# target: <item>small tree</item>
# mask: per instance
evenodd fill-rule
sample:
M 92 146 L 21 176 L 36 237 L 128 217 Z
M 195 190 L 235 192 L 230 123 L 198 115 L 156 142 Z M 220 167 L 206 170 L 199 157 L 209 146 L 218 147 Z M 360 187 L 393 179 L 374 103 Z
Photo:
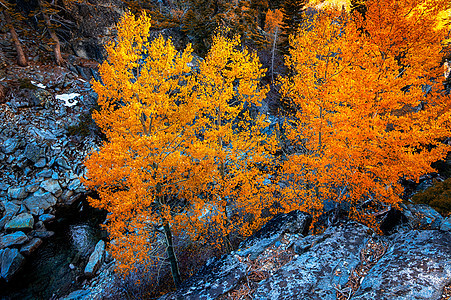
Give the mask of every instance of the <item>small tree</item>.
M 113 241 L 111 245 L 112 253 L 118 260 L 120 270 L 127 272 L 138 264 L 150 266 L 158 262 L 161 256 L 159 247 L 165 248 L 176 287 L 181 283 L 180 274 L 172 239 L 174 235 L 191 236 L 193 240 L 207 241 L 206 234 L 216 233 L 213 238 L 220 239 L 233 231 L 232 224 L 248 235 L 248 229 L 261 224 L 261 214 L 258 210 L 265 202 L 263 186 L 264 174 L 259 168 L 262 157 L 264 134 L 257 131 L 265 125 L 261 116 L 252 121 L 244 106 L 260 103 L 266 91 L 260 91 L 257 83 L 262 71 L 256 57 L 239 48 L 238 39 L 230 40 L 220 36 L 214 39 L 213 48 L 197 72 L 192 66 L 191 47 L 187 48 L 183 53 L 178 53 L 170 41 L 166 41 L 161 37 L 151 42 L 147 39 L 151 20 L 144 14 L 137 19 L 129 14 L 125 14 L 118 26 L 118 38 L 106 47 L 108 58 L 100 67 L 102 82 L 94 81 L 93 88 L 99 95 L 100 110 L 92 116 L 106 135 L 107 141 L 99 150 L 94 152 L 85 162 L 88 172 L 85 182 L 88 187 L 97 189 L 100 199 L 90 199 L 91 205 L 110 211 L 108 230 Z M 230 205 L 252 222 L 231 222 L 226 208 Z M 161 235 L 165 241 L 162 246 Z
M 298 152 L 289 156 L 284 166 L 285 175 L 294 185 L 283 193 L 287 200 L 284 204 L 289 209 L 299 208 L 316 212 L 316 217 L 322 211 L 324 202 L 347 203 L 351 217 L 374 225 L 374 218 L 369 213 L 382 206 L 397 207 L 402 191 L 399 178 L 411 178 L 417 180 L 421 174 L 434 171 L 429 164 L 446 156 L 451 147 L 441 142 L 450 135 L 450 97 L 440 94 L 440 84 L 436 84 L 440 77 L 441 43 L 447 31 L 434 29 L 437 14 L 449 7 L 449 2 L 434 0 L 423 6 L 416 1 L 368 0 L 364 19 L 357 11 L 353 14 L 328 10 L 318 14 L 313 23 L 291 40 L 292 49 L 286 62 L 295 75 L 281 80 L 283 97 L 296 108 L 295 118 L 287 128 L 289 139 L 297 146 Z M 432 90 L 425 95 L 424 88 L 428 86 Z

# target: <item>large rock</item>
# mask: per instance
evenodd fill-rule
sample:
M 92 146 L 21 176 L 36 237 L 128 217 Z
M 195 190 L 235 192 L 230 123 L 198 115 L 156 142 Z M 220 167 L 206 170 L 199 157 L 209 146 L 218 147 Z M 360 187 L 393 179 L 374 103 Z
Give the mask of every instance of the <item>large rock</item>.
M 10 187 L 8 190 L 8 197 L 11 199 L 15 199 L 19 200 L 24 199 L 26 198 L 28 194 L 25 187 L 14 187 L 16 188 Z
M 35 143 L 31 143 L 27 144 L 27 145 L 24 152 L 25 157 L 30 160 L 34 163 L 37 163 L 41 158 L 45 157 L 45 149 L 37 145 L 37 143 L 33 142 Z
M 94 251 L 90 256 L 88 263 L 85 268 L 84 273 L 87 277 L 92 277 L 96 272 L 102 263 L 104 258 L 105 250 L 105 242 L 101 240 L 96 244 Z
M 34 215 L 41 215 L 45 212 L 44 211 L 53 206 L 57 203 L 57 198 L 50 193 L 48 192 L 37 191 L 32 195 L 25 199 L 23 202 L 31 213 Z
M 20 271 L 23 266 L 25 262 L 25 258 L 21 255 L 17 249 L 12 249 L 6 248 L 8 249 L 0 250 L 1 279 L 2 278 L 8 282 L 12 278 Z
M 27 256 L 31 254 L 33 252 L 42 244 L 42 240 L 39 238 L 33 238 L 31 241 L 21 247 L 20 252 L 22 255 L 26 255 Z
M 282 267 L 269 278 L 259 283 L 259 286 L 254 294 L 257 299 L 336 299 L 336 291 L 331 284 L 335 284 L 343 286 L 347 282 L 352 270 L 360 263 L 360 252 L 369 238 L 368 232 L 369 228 L 360 224 L 354 223 L 349 223 L 344 226 L 328 228 L 323 234 L 317 236 L 309 249 Z M 334 271 L 339 270 L 339 273 Z
M 16 245 L 20 245 L 28 241 L 28 237 L 21 231 L 19 231 L 14 233 L 6 235 L 0 237 L 0 249 Z
M 284 233 L 292 233 L 307 234 L 312 219 L 310 215 L 299 211 L 294 211 L 288 214 L 279 214 L 272 219 L 253 235 L 240 244 L 238 254 L 243 257 L 250 255 L 250 260 L 254 259 L 267 248 L 279 240 Z
M 13 231 L 22 230 L 32 230 L 34 225 L 34 219 L 32 215 L 27 213 L 23 213 L 18 215 L 13 218 L 4 226 L 5 230 L 15 230 Z
M 220 259 L 211 259 L 199 272 L 184 283 L 182 288 L 175 293 L 164 296 L 162 299 L 215 299 L 227 293 L 232 290 L 244 279 L 247 274 L 248 266 L 243 258 L 250 256 L 257 256 L 268 247 L 276 243 L 280 240 L 284 233 L 298 233 L 301 235 L 307 231 L 311 220 L 310 216 L 299 211 L 295 211 L 289 214 L 281 214 L 276 216 L 254 235 L 249 238 L 240 245 L 240 251 L 236 251 L 236 254 L 230 254 Z
M 451 282 L 451 233 L 432 230 L 427 230 L 423 231 L 413 231 L 406 233 L 399 233 L 394 235 L 390 238 L 392 245 L 387 252 L 369 272 L 362 282 L 360 288 L 352 299 L 360 300 L 369 299 L 391 299 L 395 300 L 410 299 L 423 299 L 436 300 L 441 299 L 444 286 Z
M 14 152 L 18 148 L 19 144 L 19 140 L 15 138 L 9 138 L 3 143 L 2 147 L 2 151 L 6 154 L 10 154 Z
M 8 201 L 3 201 L 3 205 L 5 209 L 4 215 L 0 220 L 0 231 L 5 226 L 7 222 L 9 222 L 12 217 L 16 215 L 20 208 L 21 207 L 17 205 L 12 202 Z
M 416 205 L 410 204 L 404 207 L 403 214 L 407 217 L 409 224 L 411 228 L 420 229 L 439 229 L 444 219 L 438 212 L 431 207 L 425 204 L 418 204 Z
M 40 187 L 56 196 L 57 197 L 61 195 L 62 193 L 62 189 L 58 181 L 59 180 L 51 179 L 47 179 L 41 183 Z

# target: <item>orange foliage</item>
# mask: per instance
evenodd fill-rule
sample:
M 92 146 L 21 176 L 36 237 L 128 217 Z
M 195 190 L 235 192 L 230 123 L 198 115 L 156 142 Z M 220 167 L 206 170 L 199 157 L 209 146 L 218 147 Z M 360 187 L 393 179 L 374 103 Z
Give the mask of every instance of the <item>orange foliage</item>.
M 432 172 L 431 163 L 444 157 L 450 147 L 440 142 L 450 135 L 450 97 L 441 94 L 441 44 L 446 34 L 446 30 L 433 30 L 437 14 L 450 6 L 449 1 L 430 0 L 419 10 L 420 1 L 369 0 L 365 2 L 368 9 L 365 20 L 357 13 L 353 15 L 344 11 L 327 10 L 319 13 L 312 24 L 300 31 L 297 37 L 291 39 L 292 49 L 286 63 L 295 76 L 282 79 L 282 95 L 296 110 L 294 118 L 286 128 L 288 137 L 299 149 L 298 153 L 291 155 L 283 166 L 286 178 L 294 184 L 283 192 L 286 210 L 299 208 L 320 215 L 325 201 L 333 201 L 347 205 L 352 217 L 374 226 L 374 218 L 368 213 L 381 206 L 397 206 L 402 189 L 399 178 L 411 178 L 417 180 L 421 174 Z M 428 83 L 433 89 L 425 96 L 423 89 Z
M 270 37 L 274 37 L 276 29 L 276 28 L 280 29 L 282 22 L 283 18 L 283 14 L 281 10 L 277 9 L 273 10 L 269 10 L 266 15 L 265 24 L 265 31 Z
M 93 89 L 99 96 L 100 111 L 94 113 L 93 117 L 108 139 L 101 148 L 91 154 L 85 163 L 88 170 L 85 182 L 88 187 L 97 189 L 100 199 L 89 199 L 92 206 L 109 210 L 108 223 L 112 254 L 120 262 L 119 269 L 128 273 L 136 264 L 151 265 L 159 261 L 165 248 L 172 265 L 176 259 L 172 252 L 172 233 L 204 242 L 216 239 L 220 243 L 222 237 L 235 232 L 247 235 L 263 222 L 261 211 L 265 205 L 270 205 L 263 183 L 267 176 L 259 167 L 267 160 L 272 143 L 261 131 L 267 124 L 263 116 L 251 114 L 250 107 L 259 105 L 267 92 L 259 87 L 259 79 L 264 74 L 256 56 L 240 48 L 239 38 L 231 39 L 216 35 L 211 51 L 196 70 L 190 45 L 183 53 L 178 53 L 171 42 L 160 37 L 153 41 L 149 41 L 150 18 L 144 13 L 138 18 L 126 13 L 117 27 L 118 33 L 117 39 L 105 47 L 109 57 L 100 67 L 102 82 L 93 81 Z M 174 264 L 173 273 L 177 271 Z

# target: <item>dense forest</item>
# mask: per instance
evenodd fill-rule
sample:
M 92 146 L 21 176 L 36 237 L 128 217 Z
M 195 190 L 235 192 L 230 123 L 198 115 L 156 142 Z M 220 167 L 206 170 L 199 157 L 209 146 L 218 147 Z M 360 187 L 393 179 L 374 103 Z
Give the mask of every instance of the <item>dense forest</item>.
M 102 133 L 102 143 L 84 160 L 87 171 L 82 183 L 97 194 L 89 199 L 91 206 L 108 211 L 106 227 L 111 243 L 107 247 L 117 262 L 116 270 L 125 276 L 138 270 L 158 279 L 158 268 L 169 266 L 176 290 L 208 257 L 234 251 L 238 244 L 259 229 L 275 215 L 299 210 L 312 215 L 311 232 L 320 233 L 339 215 L 361 222 L 378 234 L 382 233 L 376 217 L 382 212 L 400 208 L 405 190 L 404 181 L 418 182 L 420 176 L 436 171 L 431 165 L 445 158 L 451 149 L 451 99 L 443 69 L 449 65 L 449 20 L 444 12 L 451 10 L 451 2 L 443 0 L 419 1 L 370 0 L 347 3 L 324 2 L 314 3 L 304 0 L 267 1 L 263 0 L 164 0 L 160 1 L 124 1 L 116 5 L 123 11 L 114 33 L 115 37 L 105 44 L 98 76 L 91 81 L 93 91 L 99 96 L 91 117 Z M 53 51 L 53 63 L 63 67 L 73 24 L 71 12 L 81 2 L 73 1 L 0 1 L 0 10 L 12 38 L 17 54 L 17 65 L 25 67 L 29 64 L 22 48 L 20 35 L 33 31 L 42 34 L 45 45 Z M 166 38 L 152 33 L 167 29 L 176 30 L 180 38 Z M 445 215 L 450 213 L 450 200 L 443 200 L 441 212 Z M 167 292 L 169 285 L 153 294 Z

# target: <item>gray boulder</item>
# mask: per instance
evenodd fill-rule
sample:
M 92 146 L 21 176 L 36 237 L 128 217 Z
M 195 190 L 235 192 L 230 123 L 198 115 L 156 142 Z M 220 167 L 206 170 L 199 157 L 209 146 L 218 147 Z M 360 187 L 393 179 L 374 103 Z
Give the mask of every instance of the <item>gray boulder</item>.
M 279 214 L 272 219 L 253 235 L 240 244 L 240 251 L 236 253 L 243 257 L 250 255 L 250 259 L 253 260 L 263 252 L 267 248 L 272 245 L 277 241 L 286 233 L 292 233 L 307 234 L 311 221 L 311 215 L 298 211 L 294 211 L 287 214 Z
M 226 299 L 231 296 L 231 292 L 251 290 L 252 299 L 270 300 L 275 299 L 303 299 L 334 300 L 345 295 L 346 299 L 363 300 L 369 299 L 422 300 L 426 299 L 437 300 L 442 299 L 444 287 L 449 285 L 451 280 L 451 232 L 440 230 L 413 230 L 401 232 L 388 236 L 375 236 L 369 228 L 361 224 L 347 221 L 338 226 L 329 227 L 322 234 L 303 237 L 297 233 L 284 235 L 282 239 L 272 241 L 271 237 L 277 235 L 277 222 L 273 221 L 274 230 L 267 230 L 267 234 L 256 234 L 243 243 L 241 249 L 220 259 L 214 259 L 208 263 L 195 275 L 184 282 L 178 291 L 161 297 L 160 300 L 176 299 Z M 288 255 L 286 260 L 280 265 L 271 262 L 279 255 Z M 261 272 L 260 277 L 250 277 L 255 275 L 254 271 Z M 253 251 L 260 253 L 254 261 Z M 288 246 L 283 248 L 281 242 Z M 279 224 L 279 229 L 285 228 Z M 286 251 L 293 251 L 289 255 Z M 351 290 L 350 285 L 356 289 Z
M 12 278 L 20 271 L 23 266 L 25 262 L 25 258 L 21 255 L 17 249 L 12 249 L 6 248 L 8 249 L 0 250 L 1 279 L 2 278 L 7 282 Z
M 99 268 L 103 261 L 105 252 L 105 242 L 101 239 L 96 245 L 94 250 L 92 254 L 91 254 L 88 262 L 85 268 L 84 273 L 87 277 L 92 277 L 96 272 Z
M 28 237 L 21 231 L 19 231 L 14 233 L 6 235 L 0 237 L 0 249 L 16 245 L 20 245 L 28 241 Z
M 57 204 L 57 198 L 50 193 L 48 192 L 37 191 L 32 195 L 26 198 L 23 202 L 26 206 L 29 211 L 34 215 L 42 215 L 46 209 L 47 209 Z
M 407 217 L 410 227 L 416 229 L 440 229 L 441 224 L 445 219 L 435 210 L 431 207 L 425 204 L 418 204 L 416 205 L 410 204 L 404 207 L 403 214 Z

